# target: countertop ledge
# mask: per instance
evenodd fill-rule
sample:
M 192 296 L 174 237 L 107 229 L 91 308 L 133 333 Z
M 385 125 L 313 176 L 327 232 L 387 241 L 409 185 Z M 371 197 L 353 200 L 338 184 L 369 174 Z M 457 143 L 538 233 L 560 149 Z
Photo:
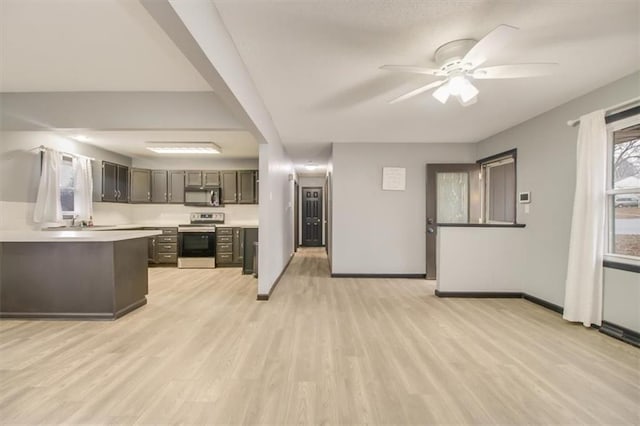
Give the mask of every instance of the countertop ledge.
M 488 228 L 524 228 L 527 224 L 503 224 L 481 223 L 440 223 L 436 226 L 443 227 L 467 227 Z
M 162 231 L 152 230 L 113 230 L 110 232 L 105 232 L 90 230 L 83 230 L 79 231 L 71 230 L 49 231 L 40 231 L 27 230 L 23 231 L 0 231 L 0 242 L 103 242 L 110 242 L 149 237 L 162 234 Z

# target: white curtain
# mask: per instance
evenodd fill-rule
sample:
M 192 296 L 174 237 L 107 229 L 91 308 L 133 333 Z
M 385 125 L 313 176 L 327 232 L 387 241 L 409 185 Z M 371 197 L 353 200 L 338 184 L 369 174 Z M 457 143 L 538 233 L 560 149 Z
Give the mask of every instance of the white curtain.
M 603 280 L 603 259 L 605 240 L 606 184 L 607 157 L 607 136 L 604 111 L 600 110 L 581 117 L 577 145 L 577 163 L 576 184 L 570 240 L 568 268 L 565 290 L 564 312 L 563 318 L 570 321 L 580 322 L 588 327 L 592 324 L 600 325 L 602 318 Z
M 60 197 L 60 169 L 62 161 L 62 154 L 56 150 L 46 149 L 43 154 L 42 168 L 33 218 L 34 222 L 42 224 L 43 227 L 49 224 L 57 224 L 62 222 L 62 211 Z
M 75 187 L 74 192 L 74 208 L 75 212 L 78 216 L 78 219 L 88 221 L 91 216 L 93 216 L 92 201 L 93 184 L 92 180 L 91 161 L 89 158 L 83 157 L 73 158 L 74 183 Z

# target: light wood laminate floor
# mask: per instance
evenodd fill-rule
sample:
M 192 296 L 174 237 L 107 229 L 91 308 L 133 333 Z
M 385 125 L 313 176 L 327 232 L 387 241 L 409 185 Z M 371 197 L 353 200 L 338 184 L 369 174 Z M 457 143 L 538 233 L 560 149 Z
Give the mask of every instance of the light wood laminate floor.
M 190 270 L 151 268 L 149 305 L 113 322 L 41 321 L 0 321 L 0 419 L 3 423 L 124 424 L 330 424 L 543 423 L 640 424 L 640 350 L 582 326 L 565 323 L 557 314 L 526 301 L 511 299 L 436 299 L 432 283 L 422 280 L 382 279 L 331 279 L 323 249 L 303 249 L 297 254 L 269 302 L 256 302 L 256 279 L 241 275 L 238 269 Z

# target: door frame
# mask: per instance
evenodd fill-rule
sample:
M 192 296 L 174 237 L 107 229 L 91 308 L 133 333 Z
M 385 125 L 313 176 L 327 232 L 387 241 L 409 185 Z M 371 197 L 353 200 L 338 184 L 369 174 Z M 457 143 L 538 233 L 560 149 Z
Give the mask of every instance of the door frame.
M 426 165 L 426 230 L 425 234 L 426 246 L 426 278 L 434 281 L 437 277 L 437 235 L 438 231 L 437 214 L 437 173 L 456 173 L 467 172 L 469 175 L 469 187 L 468 206 L 469 212 L 468 223 L 478 223 L 481 216 L 480 189 L 480 181 L 479 174 L 481 169 L 479 163 L 431 163 Z

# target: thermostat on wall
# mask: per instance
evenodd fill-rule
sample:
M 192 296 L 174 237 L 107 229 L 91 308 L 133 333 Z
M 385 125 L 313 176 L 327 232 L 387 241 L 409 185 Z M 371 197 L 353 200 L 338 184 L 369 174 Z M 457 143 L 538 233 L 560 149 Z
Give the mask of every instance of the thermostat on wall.
M 520 192 L 519 195 L 519 203 L 522 204 L 527 204 L 531 203 L 531 193 L 529 192 Z

